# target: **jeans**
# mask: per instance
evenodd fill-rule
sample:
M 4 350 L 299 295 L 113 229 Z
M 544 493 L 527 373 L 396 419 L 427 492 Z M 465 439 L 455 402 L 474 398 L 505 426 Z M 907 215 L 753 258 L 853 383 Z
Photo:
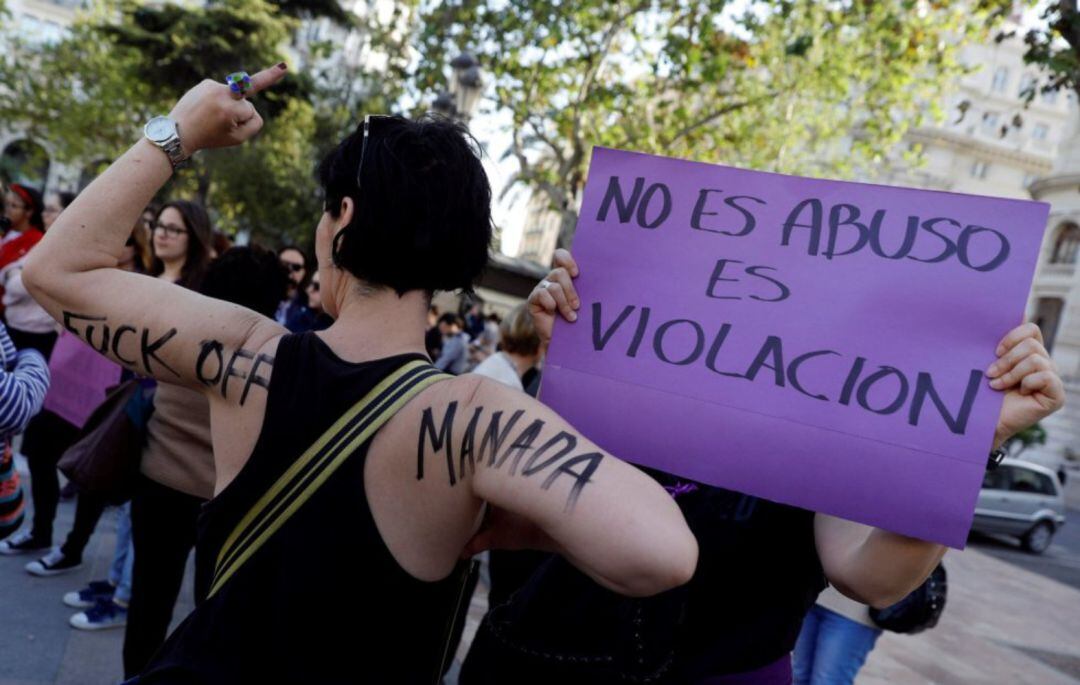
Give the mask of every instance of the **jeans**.
M 132 542 L 132 532 L 130 510 L 130 501 L 121 506 L 118 511 L 115 552 L 108 576 L 108 581 L 116 588 L 113 597 L 114 601 L 122 606 L 127 607 L 131 598 L 132 575 L 134 560 L 134 550 Z
M 851 685 L 882 631 L 859 623 L 815 604 L 805 619 L 793 653 L 794 685 Z

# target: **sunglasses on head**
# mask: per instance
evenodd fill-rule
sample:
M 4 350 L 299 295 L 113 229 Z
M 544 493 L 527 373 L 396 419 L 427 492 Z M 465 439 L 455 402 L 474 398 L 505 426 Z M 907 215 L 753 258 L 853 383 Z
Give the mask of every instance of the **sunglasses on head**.
M 369 114 L 364 117 L 362 124 L 362 140 L 356 178 L 357 191 L 362 187 L 362 172 L 369 138 L 373 126 L 379 122 L 392 119 L 393 117 L 389 115 L 375 115 Z M 332 248 L 332 254 L 336 257 L 340 240 L 343 236 L 345 229 L 342 229 L 334 236 Z

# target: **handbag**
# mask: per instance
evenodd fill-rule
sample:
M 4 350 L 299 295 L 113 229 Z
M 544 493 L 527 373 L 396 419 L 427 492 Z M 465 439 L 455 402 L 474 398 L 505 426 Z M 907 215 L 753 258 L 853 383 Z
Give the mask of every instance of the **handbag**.
M 139 466 L 146 435 L 146 425 L 152 410 L 153 387 L 147 388 L 137 379 L 131 379 L 107 390 L 106 398 L 91 414 L 74 444 L 66 450 L 59 461 L 58 468 L 82 491 L 113 504 L 123 503 L 131 498 L 139 472 Z
M 904 598 L 895 604 L 880 610 L 870 608 L 870 619 L 882 629 L 903 634 L 915 634 L 933 628 L 938 622 L 944 610 L 947 592 L 947 578 L 944 566 L 939 563 L 924 583 Z

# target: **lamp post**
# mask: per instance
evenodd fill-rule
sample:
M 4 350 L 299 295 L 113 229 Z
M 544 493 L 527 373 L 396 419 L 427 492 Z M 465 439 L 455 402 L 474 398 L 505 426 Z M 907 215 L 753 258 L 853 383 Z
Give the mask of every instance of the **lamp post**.
M 475 57 L 468 53 L 462 53 L 451 61 L 452 74 L 449 89 L 440 93 L 433 102 L 433 109 L 442 114 L 468 123 L 479 101 L 483 86 L 483 79 L 479 64 Z

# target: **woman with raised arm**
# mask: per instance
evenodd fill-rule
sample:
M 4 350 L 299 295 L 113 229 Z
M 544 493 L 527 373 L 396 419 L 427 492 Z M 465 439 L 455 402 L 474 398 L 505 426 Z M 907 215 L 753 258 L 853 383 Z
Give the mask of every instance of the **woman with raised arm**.
M 944 546 L 818 513 L 679 478 L 660 472 L 651 473 L 673 493 L 700 545 L 700 562 L 693 579 L 677 591 L 643 601 L 616 596 L 556 557 L 538 570 L 507 602 L 491 608 L 477 634 L 458 681 L 463 685 L 526 685 L 569 682 L 597 685 L 638 682 L 690 685 L 790 685 L 792 678 L 791 654 L 804 616 L 827 583 L 854 600 L 880 608 L 894 604 L 922 583 L 946 553 Z M 1008 437 L 1059 409 L 1064 403 L 1064 388 L 1044 347 L 1039 327 L 1028 323 L 1005 334 L 996 351 L 998 359 L 987 371 L 990 387 L 1006 393 L 992 448 L 998 448 Z M 555 267 L 530 294 L 529 303 L 540 338 L 548 342 L 556 315 L 575 323 L 581 302 L 572 281 L 580 271 L 569 251 L 556 250 Z
M 200 389 L 210 399 L 217 493 L 203 510 L 197 556 L 211 579 L 209 593 L 134 682 L 429 683 L 438 678 L 462 580 L 462 559 L 490 507 L 498 508 L 497 522 L 527 521 L 528 543 L 558 550 L 603 586 L 631 595 L 651 595 L 688 581 L 696 565 L 697 545 L 673 500 L 651 478 L 598 449 L 551 410 L 501 384 L 477 377 L 448 377 L 433 368 L 424 353 L 425 319 L 432 290 L 469 288 L 486 263 L 491 236 L 490 187 L 464 127 L 446 120 L 372 116 L 328 154 L 318 169 L 326 205 L 314 233 L 324 309 L 337 320 L 324 332 L 289 335 L 279 323 L 239 306 L 213 300 L 161 280 L 141 278 L 115 269 L 130 224 L 183 160 L 202 149 L 240 144 L 258 132 L 263 121 L 247 98 L 285 77 L 283 64 L 253 75 L 233 74 L 228 85 L 206 80 L 183 96 L 169 116 L 152 119 L 141 139 L 80 195 L 31 256 L 25 272 L 26 285 L 57 320 L 123 365 L 164 381 Z

